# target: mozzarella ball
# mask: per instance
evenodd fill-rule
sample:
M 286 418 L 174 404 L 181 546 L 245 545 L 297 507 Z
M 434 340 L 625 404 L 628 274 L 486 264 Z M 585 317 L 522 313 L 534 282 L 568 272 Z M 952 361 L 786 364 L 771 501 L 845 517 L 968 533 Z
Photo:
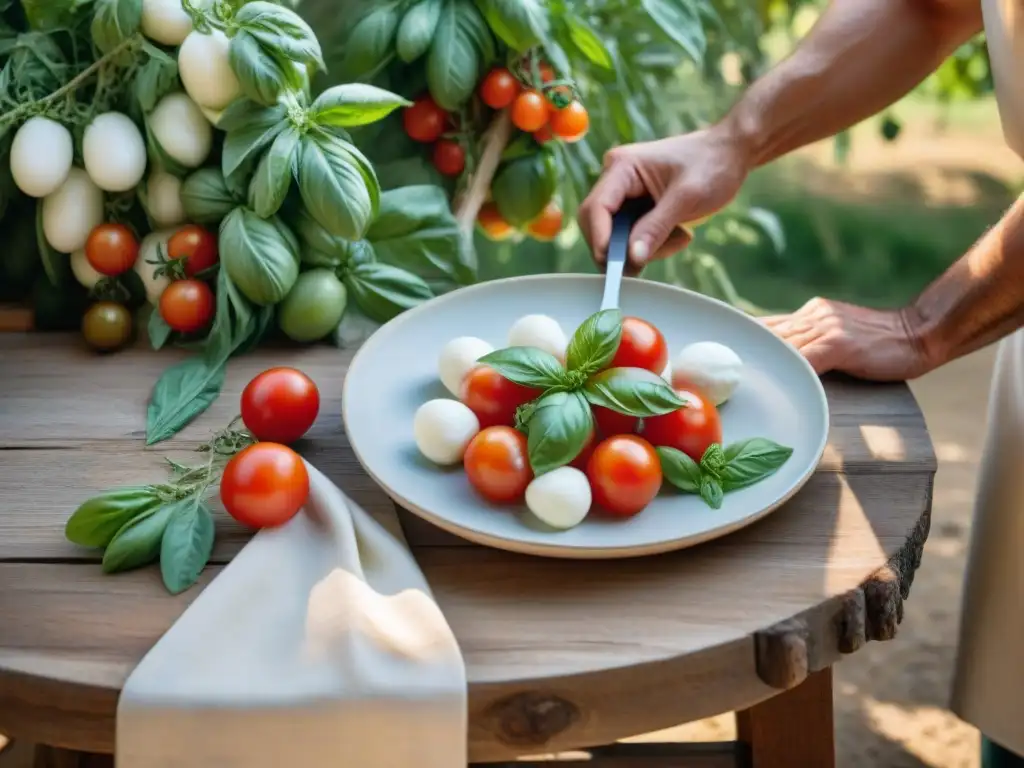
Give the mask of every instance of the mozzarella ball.
M 480 431 L 480 425 L 477 417 L 467 406 L 455 400 L 435 399 L 420 406 L 415 415 L 413 428 L 415 441 L 419 450 L 428 460 L 443 466 L 458 464 L 462 459 L 469 444 Z
M 564 362 L 569 339 L 557 321 L 545 315 L 533 314 L 519 319 L 510 329 L 508 341 L 509 346 L 535 347 L 549 353 Z
M 442 349 L 438 362 L 439 376 L 445 387 L 456 397 L 461 397 L 461 389 L 463 380 L 476 365 L 480 358 L 494 351 L 494 347 L 484 340 L 474 337 L 459 337 L 447 343 Z
M 179 178 L 158 169 L 150 174 L 146 188 L 146 198 L 148 211 L 156 227 L 168 227 L 183 223 L 186 219 L 186 215 L 180 194 L 182 182 Z
M 72 168 L 65 182 L 55 192 L 43 199 L 42 219 L 44 236 L 52 248 L 63 253 L 71 253 L 84 248 L 91 230 L 104 221 L 104 196 L 102 190 L 94 183 L 86 172 L 79 168 Z
M 18 188 L 27 195 L 38 198 L 52 194 L 65 182 L 72 167 L 73 155 L 73 142 L 71 133 L 64 125 L 47 118 L 38 116 L 29 119 L 17 130 L 10 151 L 10 166 L 13 179 Z
M 699 389 L 705 394 L 718 406 L 730 399 L 741 380 L 742 360 L 731 348 L 716 342 L 705 341 L 692 344 L 684 348 L 672 363 L 672 378 L 674 387 L 683 387 L 687 384 L 691 384 Z
M 213 128 L 201 109 L 186 93 L 175 92 L 167 95 L 157 104 L 150 116 L 150 124 L 154 138 L 168 156 L 187 168 L 196 168 L 203 164 L 211 152 L 213 140 Z
M 564 530 L 577 526 L 586 518 L 592 503 L 592 491 L 587 477 L 581 470 L 568 466 L 564 466 L 533 479 L 527 488 L 525 495 L 526 505 L 537 518 L 551 527 Z
M 139 128 L 128 116 L 118 112 L 109 112 L 96 116 L 85 130 L 82 150 L 85 169 L 98 187 L 109 192 L 122 192 L 130 190 L 139 184 L 145 173 L 147 162 L 147 152 L 145 142 Z
M 220 30 L 213 30 L 208 35 L 194 30 L 189 34 L 181 45 L 178 56 L 179 74 L 185 90 L 197 105 L 216 111 L 222 110 L 241 95 L 241 86 L 230 64 L 229 57 L 230 39 Z
M 78 249 L 70 257 L 70 263 L 73 274 L 79 283 L 86 288 L 91 290 L 104 276 L 94 268 L 87 260 L 84 249 Z
M 668 382 L 672 383 L 672 366 L 671 361 L 669 361 L 661 374 L 661 378 Z

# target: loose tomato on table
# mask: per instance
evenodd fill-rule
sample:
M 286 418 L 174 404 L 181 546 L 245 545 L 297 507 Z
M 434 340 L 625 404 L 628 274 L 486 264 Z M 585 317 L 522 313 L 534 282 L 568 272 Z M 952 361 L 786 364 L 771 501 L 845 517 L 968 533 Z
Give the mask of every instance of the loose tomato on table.
M 621 341 L 615 356 L 609 366 L 610 368 L 623 367 L 641 368 L 659 375 L 663 373 L 668 363 L 668 348 L 664 337 L 656 327 L 640 318 L 626 316 L 623 320 Z
M 219 255 L 217 237 L 212 233 L 199 225 L 186 225 L 175 232 L 167 242 L 167 255 L 169 260 L 181 262 L 183 269 L 183 273 L 188 277 L 193 277 L 211 268 L 218 263 Z
M 441 139 L 435 144 L 433 154 L 433 163 L 439 172 L 447 176 L 457 176 L 462 173 L 465 168 L 465 152 L 461 145 L 456 141 Z
M 563 213 L 557 202 L 551 201 L 539 215 L 527 225 L 527 233 L 537 240 L 542 241 L 553 241 L 563 229 Z
M 480 97 L 486 105 L 494 109 L 503 109 L 511 105 L 522 89 L 519 82 L 509 70 L 500 67 L 494 69 L 485 77 L 480 86 Z
M 220 495 L 226 511 L 239 522 L 253 528 L 274 527 L 282 525 L 292 519 L 307 501 L 310 490 L 308 472 L 300 456 L 286 446 L 270 442 L 260 442 L 246 448 L 231 459 L 224 469 L 220 487 Z
M 514 426 L 515 416 L 518 407 L 540 396 L 540 390 L 511 382 L 490 366 L 480 365 L 471 370 L 462 383 L 461 399 L 477 416 L 482 428 L 494 426 Z
M 568 106 L 552 111 L 550 118 L 550 125 L 554 134 L 563 140 L 569 142 L 577 141 L 583 138 L 589 130 L 589 114 L 585 107 L 578 101 L 572 101 Z
M 320 404 L 320 395 L 315 383 L 305 374 L 293 368 L 280 367 L 267 370 L 255 377 L 244 389 L 241 398 L 241 416 L 246 427 L 258 440 L 287 444 L 296 442 L 312 427 L 318 415 Z
M 132 268 L 139 254 L 139 242 L 129 228 L 121 224 L 105 223 L 94 227 L 88 237 L 85 247 L 86 260 L 100 274 L 111 277 L 120 275 Z
M 654 445 L 675 448 L 686 454 L 695 461 L 699 463 L 710 444 L 722 442 L 722 429 L 719 413 L 712 401 L 694 388 L 684 389 L 677 388 L 676 392 L 687 404 L 683 408 L 668 414 L 644 419 L 643 436 Z
M 171 329 L 183 333 L 195 333 L 208 327 L 214 316 L 216 303 L 213 292 L 204 281 L 192 279 L 172 281 L 160 296 L 159 305 L 160 315 Z
M 514 502 L 522 498 L 533 476 L 528 457 L 526 436 L 512 427 L 494 426 L 483 429 L 469 444 L 464 455 L 464 465 L 469 482 L 478 493 L 491 502 L 498 503 Z
M 549 117 L 547 101 L 542 94 L 534 90 L 528 90 L 520 94 L 515 100 L 512 106 L 512 123 L 522 131 L 531 133 L 540 130 L 548 121 Z
M 122 305 L 108 301 L 101 301 L 92 305 L 85 313 L 82 320 L 82 333 L 87 343 L 95 349 L 102 351 L 111 351 L 119 348 L 130 340 L 132 332 L 132 318 L 130 312 Z
M 623 517 L 630 517 L 642 511 L 657 495 L 662 483 L 662 471 L 658 456 L 652 445 L 644 439 L 633 435 L 619 435 L 605 440 L 597 445 L 588 463 L 587 472 L 593 493 L 594 502 L 612 515 Z
M 447 113 L 428 95 L 424 95 L 415 101 L 412 106 L 404 109 L 403 114 L 403 125 L 408 136 L 416 141 L 424 143 L 431 143 L 439 139 L 445 131 L 447 120 Z

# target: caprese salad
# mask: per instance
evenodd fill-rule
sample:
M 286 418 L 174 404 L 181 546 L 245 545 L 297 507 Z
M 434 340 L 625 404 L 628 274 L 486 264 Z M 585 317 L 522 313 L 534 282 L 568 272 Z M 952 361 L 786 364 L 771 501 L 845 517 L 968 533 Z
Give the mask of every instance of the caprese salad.
M 671 362 L 665 336 L 652 324 L 614 309 L 594 313 L 569 337 L 553 317 L 529 314 L 512 324 L 506 348 L 496 349 L 484 339 L 467 336 L 450 340 L 439 353 L 438 370 L 441 382 L 456 399 L 435 399 L 423 404 L 414 415 L 413 436 L 424 458 L 440 466 L 463 464 L 470 485 L 489 503 L 524 504 L 537 518 L 554 529 L 567 530 L 579 524 L 593 511 L 624 519 L 639 514 L 660 493 L 664 480 L 680 491 L 699 495 L 711 508 L 719 509 L 727 492 L 751 485 L 779 470 L 793 450 L 761 437 L 723 446 L 720 411 L 741 384 L 743 364 L 736 352 L 719 342 L 703 341 L 685 346 Z

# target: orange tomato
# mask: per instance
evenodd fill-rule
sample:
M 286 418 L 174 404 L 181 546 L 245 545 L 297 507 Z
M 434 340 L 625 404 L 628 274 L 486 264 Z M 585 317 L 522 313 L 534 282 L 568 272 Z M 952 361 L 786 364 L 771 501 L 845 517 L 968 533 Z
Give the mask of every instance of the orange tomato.
M 551 241 L 561 232 L 563 225 L 563 213 L 556 201 L 551 201 L 539 215 L 527 225 L 527 233 L 537 240 L 542 241 Z
M 548 122 L 549 116 L 546 98 L 536 90 L 527 90 L 518 96 L 512 106 L 512 123 L 522 131 L 531 133 L 540 129 Z
M 563 109 L 557 110 L 551 115 L 550 120 L 551 127 L 554 134 L 563 140 L 569 142 L 577 141 L 583 138 L 589 130 L 589 115 L 585 107 L 578 101 L 574 101 Z
M 515 230 L 501 215 L 497 207 L 492 201 L 483 205 L 478 215 L 477 222 L 487 237 L 492 240 L 497 241 L 508 239 L 514 234 Z

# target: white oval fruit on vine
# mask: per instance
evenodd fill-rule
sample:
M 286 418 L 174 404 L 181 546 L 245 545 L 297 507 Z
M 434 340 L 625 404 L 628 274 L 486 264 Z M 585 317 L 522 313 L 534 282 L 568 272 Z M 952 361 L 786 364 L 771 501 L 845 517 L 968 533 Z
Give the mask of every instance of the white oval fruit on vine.
M 108 192 L 125 192 L 137 186 L 144 176 L 147 163 L 147 154 L 145 142 L 139 128 L 127 115 L 117 112 L 108 112 L 96 116 L 89 124 L 84 133 L 82 151 L 85 169 L 98 187 Z
M 549 316 L 537 314 L 521 317 L 510 329 L 508 340 L 509 346 L 517 346 L 534 347 L 547 352 L 564 362 L 568 341 L 566 334 L 558 322 Z
M 187 93 L 199 106 L 214 110 L 222 110 L 241 95 L 241 86 L 229 62 L 229 38 L 220 30 L 214 30 L 208 34 L 194 31 L 189 34 L 181 45 L 178 55 L 179 75 Z
M 435 399 L 423 404 L 415 414 L 413 428 L 416 445 L 422 454 L 430 461 L 443 466 L 453 465 L 461 462 L 469 444 L 480 431 L 480 426 L 477 416 L 466 406 L 459 401 L 444 399 Z
M 148 301 L 154 306 L 158 305 L 161 296 L 171 281 L 167 274 L 154 275 L 162 258 L 167 259 L 166 246 L 177 230 L 172 228 L 153 232 L 144 237 L 140 244 L 139 254 L 133 267 L 143 283 Z
M 592 491 L 587 477 L 581 470 L 568 466 L 563 466 L 536 478 L 528 485 L 525 495 L 526 505 L 537 518 L 551 527 L 563 530 L 578 526 L 586 517 L 592 505 Z
M 740 383 L 742 375 L 742 359 L 730 348 L 717 342 L 705 341 L 689 345 L 680 352 L 672 363 L 672 373 L 673 385 L 678 388 L 684 388 L 688 383 L 698 388 L 712 400 L 716 406 L 721 405 L 729 400 Z
M 211 151 L 213 139 L 213 128 L 197 104 L 186 93 L 176 92 L 167 95 L 157 104 L 150 116 L 150 127 L 157 142 L 170 158 L 188 168 L 198 168 L 207 158 Z
M 456 397 L 461 397 L 461 389 L 463 380 L 476 365 L 480 358 L 494 351 L 494 347 L 482 339 L 467 336 L 454 339 L 450 341 L 442 348 L 438 363 L 439 377 L 446 388 Z
M 92 267 L 86 257 L 84 249 L 79 249 L 70 255 L 70 263 L 73 274 L 78 282 L 86 288 L 91 290 L 104 276 Z
M 10 152 L 10 166 L 13 179 L 18 188 L 27 195 L 38 198 L 52 194 L 65 182 L 71 169 L 73 160 L 73 142 L 71 133 L 65 126 L 51 119 L 37 116 L 31 118 L 20 127 L 14 137 Z
M 179 178 L 160 170 L 154 170 L 148 178 L 146 188 L 146 197 L 147 209 L 155 225 L 161 227 L 167 227 L 185 223 L 186 215 L 180 194 L 182 182 Z
M 144 35 L 150 39 L 167 46 L 179 46 L 193 29 L 191 17 L 184 11 L 181 0 L 142 0 L 141 30 Z M 212 6 L 212 0 L 193 0 L 193 5 L 199 8 L 208 8 Z
M 57 251 L 70 254 L 85 247 L 90 231 L 104 221 L 104 193 L 83 169 L 72 168 L 63 184 L 53 193 L 42 200 L 42 221 L 45 240 Z

